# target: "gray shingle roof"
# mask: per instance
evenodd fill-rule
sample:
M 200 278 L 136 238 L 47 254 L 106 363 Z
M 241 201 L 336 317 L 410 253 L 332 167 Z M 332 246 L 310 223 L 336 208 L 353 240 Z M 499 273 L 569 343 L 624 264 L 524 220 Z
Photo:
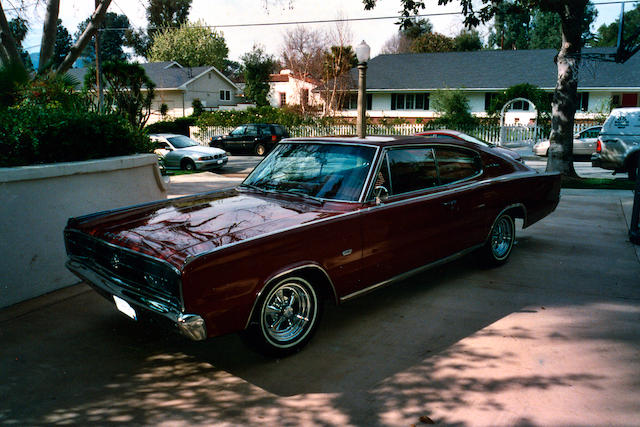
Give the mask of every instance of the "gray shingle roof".
M 396 90 L 449 88 L 484 89 L 504 89 L 520 83 L 529 83 L 542 88 L 552 89 L 556 86 L 557 70 L 554 58 L 558 51 L 554 49 L 543 50 L 487 50 L 471 52 L 463 52 L 381 55 L 369 60 L 367 72 L 367 90 Z M 636 55 L 623 64 L 607 62 L 586 62 L 580 67 L 579 84 L 580 89 L 600 87 L 612 88 L 633 87 L 640 87 L 640 55 Z M 614 48 L 583 49 L 583 53 L 614 53 Z M 357 83 L 357 69 L 350 72 Z
M 207 66 L 187 68 L 188 67 L 181 68 L 175 65 L 171 67 L 172 62 L 160 62 L 144 63 L 140 64 L 144 69 L 147 75 L 156 85 L 156 89 L 161 89 L 176 88 L 202 73 L 211 67 Z M 67 74 L 69 74 L 78 80 L 82 86 L 84 80 L 84 76 L 87 72 L 87 68 L 75 68 L 69 70 Z

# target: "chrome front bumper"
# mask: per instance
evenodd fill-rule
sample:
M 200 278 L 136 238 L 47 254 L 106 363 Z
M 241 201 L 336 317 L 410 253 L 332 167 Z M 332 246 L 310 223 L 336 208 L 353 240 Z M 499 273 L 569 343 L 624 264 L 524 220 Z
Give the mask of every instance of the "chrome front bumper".
M 122 299 L 138 310 L 162 316 L 170 321 L 177 329 L 181 334 L 193 340 L 199 341 L 207 338 L 206 326 L 204 320 L 199 315 L 182 313 L 182 312 L 160 300 L 156 300 L 134 292 L 129 289 L 125 290 L 119 283 L 119 279 L 107 276 L 97 271 L 74 259 L 69 259 L 65 265 L 68 269 L 91 286 L 97 289 L 101 295 L 105 293 Z

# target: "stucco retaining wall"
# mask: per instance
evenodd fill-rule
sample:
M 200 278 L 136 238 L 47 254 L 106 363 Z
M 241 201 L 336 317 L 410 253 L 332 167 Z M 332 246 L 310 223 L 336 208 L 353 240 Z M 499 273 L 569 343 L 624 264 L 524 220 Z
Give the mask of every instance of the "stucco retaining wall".
M 69 217 L 166 198 L 167 184 L 159 173 L 156 154 L 142 154 L 89 161 L 9 168 L 0 168 L 0 266 L 0 307 L 5 307 L 77 283 L 78 279 L 65 269 L 66 256 L 63 238 L 63 230 Z

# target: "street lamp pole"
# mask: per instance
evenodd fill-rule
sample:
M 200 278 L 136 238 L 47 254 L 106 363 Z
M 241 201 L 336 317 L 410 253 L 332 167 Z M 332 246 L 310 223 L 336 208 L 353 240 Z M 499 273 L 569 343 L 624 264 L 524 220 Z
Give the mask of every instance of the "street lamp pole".
M 363 40 L 356 48 L 356 54 L 358 62 L 359 85 L 358 90 L 357 117 L 357 136 L 360 138 L 365 138 L 366 134 L 366 79 L 367 63 L 369 60 L 370 52 L 370 48 Z

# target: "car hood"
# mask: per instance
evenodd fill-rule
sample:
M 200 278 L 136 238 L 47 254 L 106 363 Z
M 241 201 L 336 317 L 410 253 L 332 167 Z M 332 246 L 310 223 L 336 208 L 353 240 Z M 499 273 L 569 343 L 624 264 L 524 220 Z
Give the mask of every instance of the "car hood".
M 222 246 L 253 238 L 336 215 L 342 212 L 325 209 L 320 205 L 314 205 L 286 197 L 266 196 L 256 193 L 231 189 L 159 202 L 135 208 L 124 209 L 70 220 L 70 227 L 111 243 L 167 261 L 180 269 L 187 258 L 208 252 Z
M 176 149 L 176 152 L 181 153 L 185 153 L 203 155 L 214 155 L 225 154 L 224 150 L 218 148 L 202 146 L 192 146 L 190 147 Z

